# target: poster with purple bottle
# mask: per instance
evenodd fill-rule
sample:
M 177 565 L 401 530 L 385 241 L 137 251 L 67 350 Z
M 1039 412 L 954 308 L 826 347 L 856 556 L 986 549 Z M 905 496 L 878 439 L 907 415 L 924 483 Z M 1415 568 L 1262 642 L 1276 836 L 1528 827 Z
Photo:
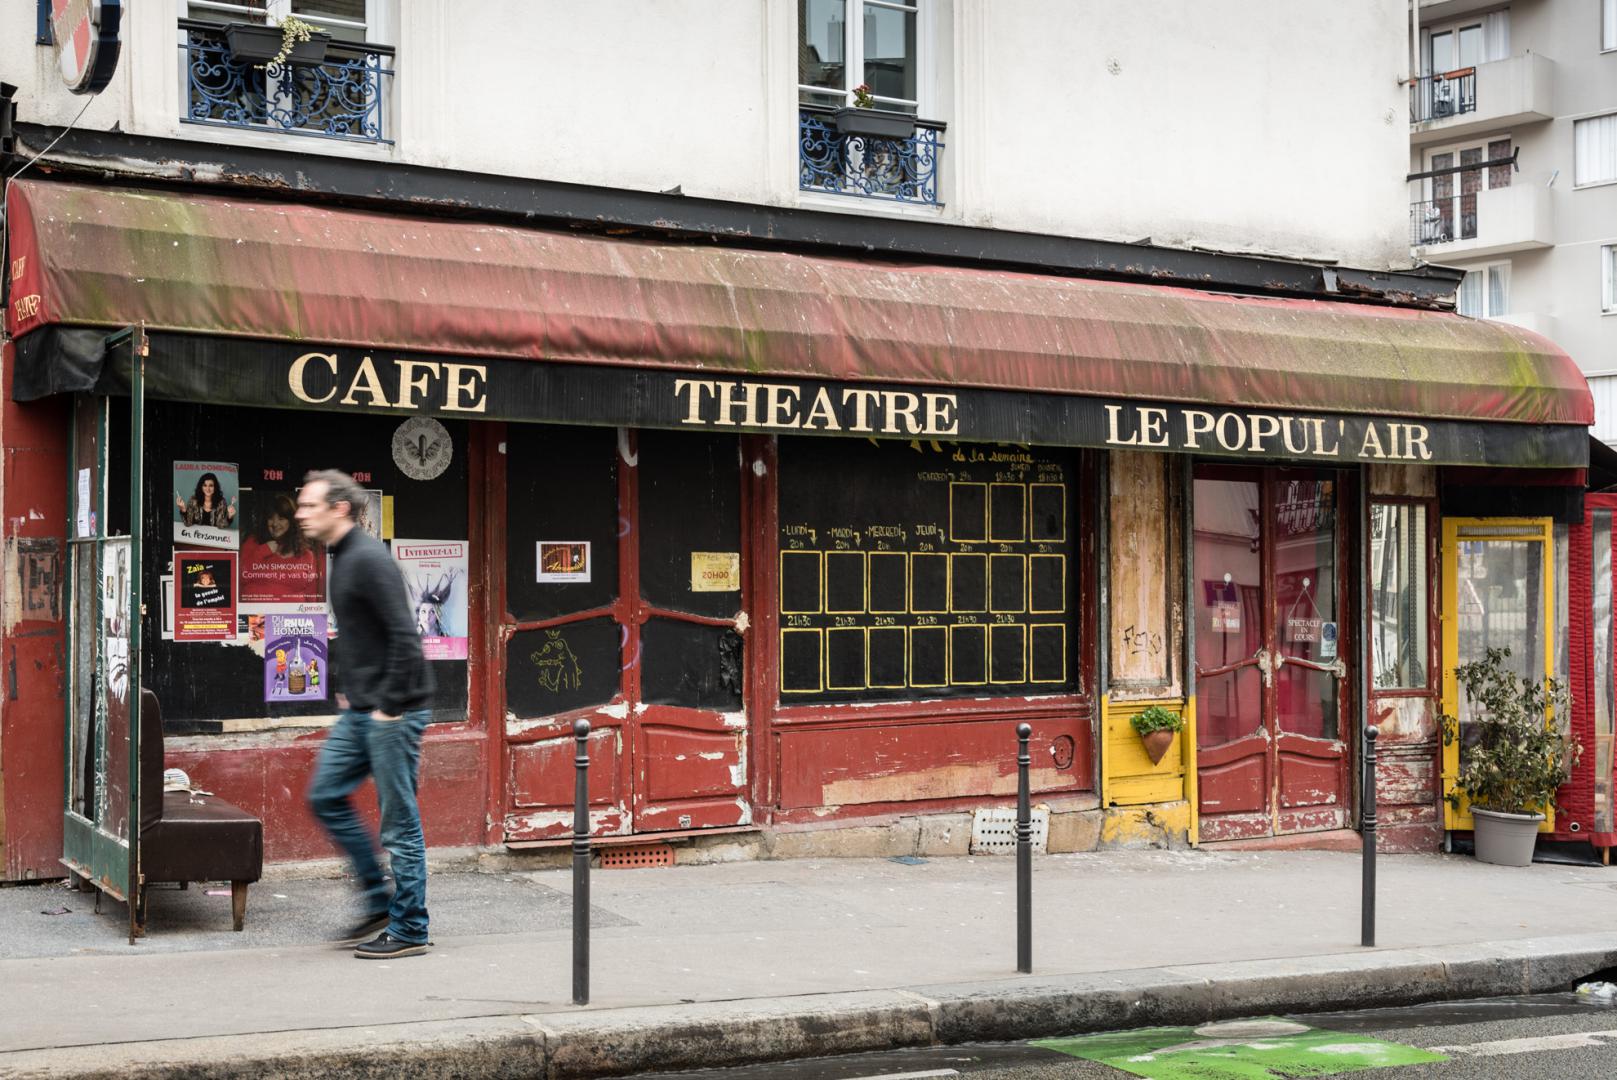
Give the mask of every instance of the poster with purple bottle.
M 271 702 L 322 701 L 328 698 L 327 616 L 323 614 L 267 614 L 265 618 L 265 700 Z

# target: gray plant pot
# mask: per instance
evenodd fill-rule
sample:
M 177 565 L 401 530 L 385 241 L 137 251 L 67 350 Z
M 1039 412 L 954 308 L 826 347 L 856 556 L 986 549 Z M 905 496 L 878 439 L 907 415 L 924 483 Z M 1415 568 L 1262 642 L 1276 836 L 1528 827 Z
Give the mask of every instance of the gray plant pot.
M 1473 807 L 1475 854 L 1479 861 L 1508 866 L 1529 866 L 1532 862 L 1539 826 L 1545 819 L 1543 814 L 1520 814 L 1496 812 Z

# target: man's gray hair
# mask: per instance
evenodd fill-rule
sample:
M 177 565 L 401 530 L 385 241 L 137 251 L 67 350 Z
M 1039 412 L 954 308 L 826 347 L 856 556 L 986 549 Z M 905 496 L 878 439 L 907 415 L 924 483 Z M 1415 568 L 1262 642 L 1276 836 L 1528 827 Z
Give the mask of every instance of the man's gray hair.
M 338 503 L 347 502 L 351 508 L 349 516 L 357 522 L 362 520 L 369 505 L 369 497 L 366 489 L 349 474 L 336 470 L 310 470 L 304 477 L 304 484 L 319 482 L 327 484 L 325 500 L 333 509 Z

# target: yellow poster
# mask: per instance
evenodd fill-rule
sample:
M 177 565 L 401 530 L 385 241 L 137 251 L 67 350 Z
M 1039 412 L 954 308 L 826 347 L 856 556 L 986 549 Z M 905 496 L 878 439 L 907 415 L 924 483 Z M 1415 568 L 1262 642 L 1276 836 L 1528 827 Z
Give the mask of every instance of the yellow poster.
M 721 592 L 740 591 L 739 552 L 691 552 L 691 592 Z

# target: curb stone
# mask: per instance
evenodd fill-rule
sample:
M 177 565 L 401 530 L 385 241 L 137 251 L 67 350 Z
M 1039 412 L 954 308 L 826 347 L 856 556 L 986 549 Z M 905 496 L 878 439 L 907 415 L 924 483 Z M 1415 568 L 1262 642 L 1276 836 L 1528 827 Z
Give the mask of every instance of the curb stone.
M 1015 1040 L 1164 1024 L 1189 1024 L 1254 1015 L 1416 1004 L 1425 1001 L 1556 991 L 1596 971 L 1617 966 L 1617 933 L 1472 945 L 996 980 L 804 996 L 533 1014 L 513 1014 L 453 1020 L 30 1050 L 0 1054 L 0 1078 L 7 1080 L 198 1078 L 309 1080 L 333 1075 L 398 1080 L 451 1075 L 477 1079 L 607 1077 L 647 1071 L 729 1066 L 797 1058 L 987 1040 Z

